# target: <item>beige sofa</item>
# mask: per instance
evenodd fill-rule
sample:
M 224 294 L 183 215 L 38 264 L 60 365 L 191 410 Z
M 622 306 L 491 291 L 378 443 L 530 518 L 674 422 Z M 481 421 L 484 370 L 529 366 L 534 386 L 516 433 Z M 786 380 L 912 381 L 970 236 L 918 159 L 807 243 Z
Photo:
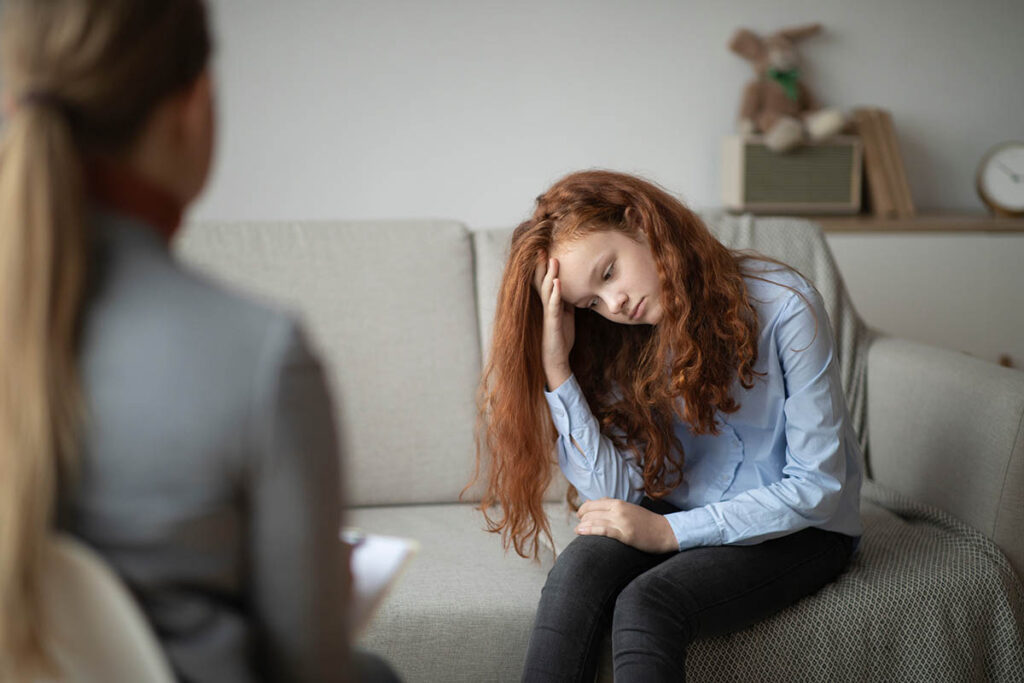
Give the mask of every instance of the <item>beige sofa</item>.
M 473 490 L 462 501 L 459 494 L 474 470 L 475 395 L 510 230 L 471 231 L 455 221 L 195 224 L 185 230 L 175 246 L 185 260 L 223 280 L 300 310 L 330 371 L 343 438 L 350 522 L 373 532 L 416 538 L 422 550 L 360 641 L 387 658 L 407 681 L 517 681 L 535 609 L 552 557 L 535 563 L 504 552 L 497 537 L 484 531 Z M 795 265 L 821 289 L 839 344 L 844 385 L 868 455 L 863 507 L 865 535 L 851 567 L 837 582 L 754 628 L 730 636 L 700 642 L 691 649 L 687 671 L 691 680 L 1024 680 L 1024 605 L 1020 577 L 1024 575 L 1024 373 L 909 341 L 875 335 L 856 317 L 819 227 L 806 221 L 717 215 L 706 218 L 722 240 L 733 247 L 754 248 Z M 573 538 L 561 490 L 553 490 L 548 507 L 559 548 Z

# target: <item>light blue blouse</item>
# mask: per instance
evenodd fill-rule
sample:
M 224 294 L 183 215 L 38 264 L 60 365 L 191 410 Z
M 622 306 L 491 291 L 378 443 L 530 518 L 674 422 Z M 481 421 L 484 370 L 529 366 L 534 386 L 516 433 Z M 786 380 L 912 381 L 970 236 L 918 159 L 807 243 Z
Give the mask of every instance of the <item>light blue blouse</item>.
M 665 515 L 675 533 L 680 550 L 700 546 L 755 544 L 812 526 L 857 537 L 862 533 L 859 513 L 860 453 L 843 394 L 828 316 L 817 291 L 798 275 L 768 263 L 747 261 L 747 273 L 758 272 L 773 283 L 746 277 L 747 290 L 759 320 L 758 356 L 754 388 L 747 390 L 735 381 L 731 394 L 742 405 L 736 413 L 717 415 L 719 435 L 696 435 L 678 418 L 674 427 L 685 453 L 682 483 L 664 499 L 682 511 Z M 617 450 L 600 429 L 574 376 L 546 395 L 558 436 L 559 467 L 585 500 L 610 497 L 637 503 L 643 498 L 641 471 L 632 452 Z

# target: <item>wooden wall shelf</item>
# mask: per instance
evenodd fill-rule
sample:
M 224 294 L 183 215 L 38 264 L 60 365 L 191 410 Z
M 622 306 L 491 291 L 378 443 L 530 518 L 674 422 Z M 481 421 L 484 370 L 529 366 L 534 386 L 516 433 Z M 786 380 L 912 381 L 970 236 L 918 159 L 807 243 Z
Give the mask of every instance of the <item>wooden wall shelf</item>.
M 881 218 L 869 215 L 845 216 L 828 215 L 804 216 L 820 223 L 826 232 L 929 232 L 935 233 L 956 232 L 972 232 L 1024 233 L 1024 218 L 1007 218 L 997 217 L 987 214 L 953 214 L 936 213 L 923 214 L 910 218 Z

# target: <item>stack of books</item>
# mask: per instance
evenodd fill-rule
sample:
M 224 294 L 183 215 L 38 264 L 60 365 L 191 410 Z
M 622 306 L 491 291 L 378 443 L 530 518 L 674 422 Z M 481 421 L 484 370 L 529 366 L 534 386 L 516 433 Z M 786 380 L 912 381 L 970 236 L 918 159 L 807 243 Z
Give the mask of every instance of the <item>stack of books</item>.
M 862 142 L 864 154 L 864 166 L 868 197 L 872 213 L 877 217 L 890 218 L 902 218 L 913 217 L 915 213 L 902 156 L 897 142 L 890 112 L 879 108 L 864 107 L 853 110 L 853 123 Z

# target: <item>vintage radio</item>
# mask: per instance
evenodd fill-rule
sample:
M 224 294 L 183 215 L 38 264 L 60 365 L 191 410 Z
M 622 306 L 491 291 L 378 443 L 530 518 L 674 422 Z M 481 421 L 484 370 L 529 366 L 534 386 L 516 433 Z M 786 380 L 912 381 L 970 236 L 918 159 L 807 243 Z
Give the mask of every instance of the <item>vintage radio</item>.
M 760 136 L 735 136 L 724 139 L 722 164 L 723 198 L 726 208 L 737 211 L 782 214 L 852 214 L 860 212 L 862 189 L 862 150 L 859 138 L 852 136 L 838 136 L 822 142 L 808 142 L 788 152 L 778 153 L 766 148 Z

